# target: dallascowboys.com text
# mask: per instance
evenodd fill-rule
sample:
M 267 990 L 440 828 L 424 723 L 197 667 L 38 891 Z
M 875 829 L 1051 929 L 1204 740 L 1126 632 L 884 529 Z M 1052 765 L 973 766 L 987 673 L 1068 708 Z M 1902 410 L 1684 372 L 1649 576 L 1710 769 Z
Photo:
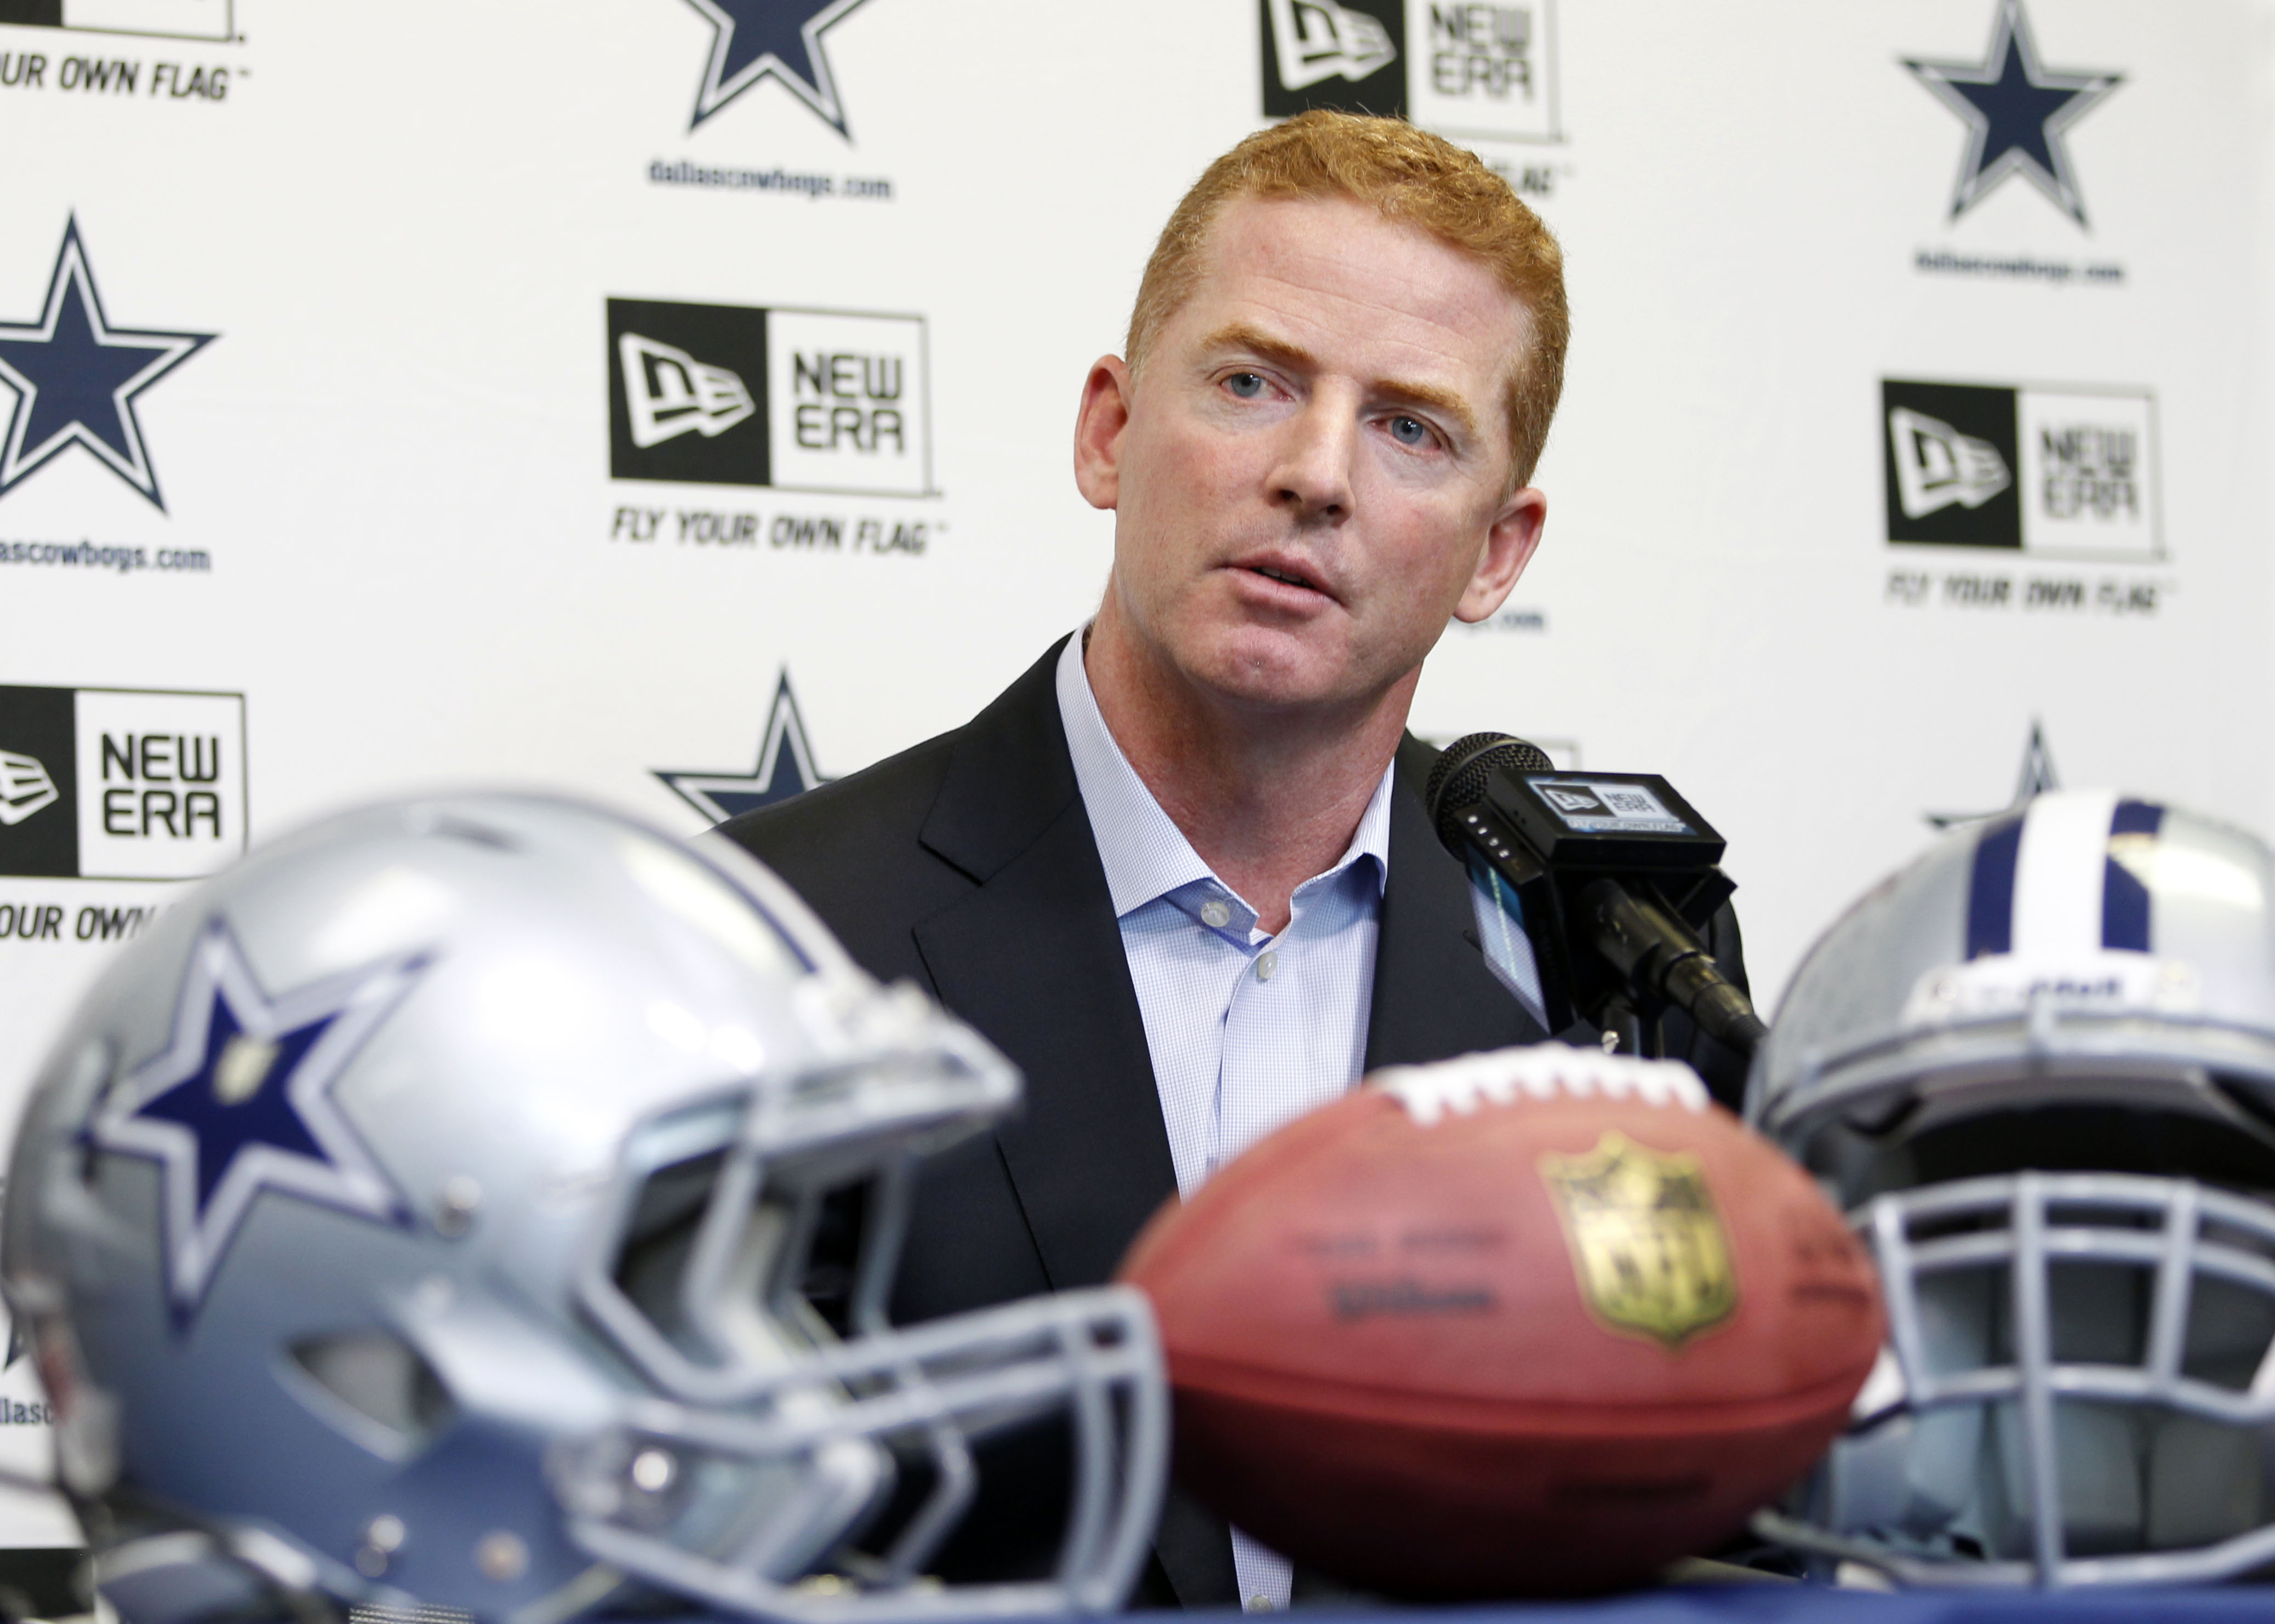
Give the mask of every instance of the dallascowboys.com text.
M 2066 261 L 2041 260 L 2026 253 L 2005 255 L 1959 253 L 1946 250 L 1918 249 L 1914 255 L 1914 268 L 1924 274 L 1979 276 L 2063 285 L 2074 281 L 2087 284 L 2123 285 L 2127 276 L 2123 265 L 2112 263 L 2075 263 Z
M 0 563 L 70 567 L 110 570 L 122 574 L 150 570 L 180 572 L 210 572 L 214 564 L 210 555 L 204 550 L 101 546 L 84 540 L 70 543 L 0 540 Z
M 790 172 L 777 166 L 768 170 L 701 165 L 687 160 L 669 161 L 656 158 L 647 166 L 646 176 L 651 184 L 712 189 L 804 194 L 810 201 L 830 196 L 890 202 L 895 195 L 890 178 Z

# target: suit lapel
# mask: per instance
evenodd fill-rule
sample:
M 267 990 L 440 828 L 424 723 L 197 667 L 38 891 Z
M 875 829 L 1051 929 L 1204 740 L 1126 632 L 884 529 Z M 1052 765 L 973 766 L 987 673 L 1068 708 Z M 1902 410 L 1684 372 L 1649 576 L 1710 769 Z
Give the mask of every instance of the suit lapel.
M 1022 1115 L 998 1127 L 995 1138 L 1047 1279 L 1055 1290 L 1094 1285 L 1110 1278 L 1131 1237 L 1175 1190 L 1175 1174 L 1142 1020 L 1105 876 L 1066 745 L 1054 681 L 1062 641 L 964 730 L 920 840 L 976 881 L 971 894 L 915 925 L 915 942 L 944 1004 L 988 1034 L 1028 1077 Z M 1155 1555 L 1170 1590 L 1185 1607 L 1231 1605 L 1238 1594 L 1225 1522 L 1172 1487 L 1157 1536 Z
M 1470 1052 L 1543 1041 L 1548 1036 L 1493 977 L 1477 942 L 1467 874 L 1438 839 L 1423 801 L 1422 789 L 1437 752 L 1409 735 L 1398 752 L 1392 799 L 1387 885 L 1380 918 L 1366 1059 L 1367 1069 L 1441 1059 Z
M 962 732 L 940 795 L 919 838 L 978 882 L 971 894 L 915 925 L 916 945 L 945 1005 L 989 1035 L 1029 1079 L 1021 1116 L 998 1129 L 997 1139 L 1047 1278 L 1055 1290 L 1093 1285 L 1109 1279 L 1131 1236 L 1176 1188 L 1144 1028 L 1107 883 L 1068 753 L 1054 684 L 1059 644 Z

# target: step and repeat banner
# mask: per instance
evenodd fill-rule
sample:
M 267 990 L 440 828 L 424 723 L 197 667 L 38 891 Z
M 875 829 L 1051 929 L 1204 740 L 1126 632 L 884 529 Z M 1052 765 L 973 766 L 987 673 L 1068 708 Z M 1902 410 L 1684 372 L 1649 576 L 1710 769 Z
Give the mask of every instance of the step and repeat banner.
M 2267 442 L 2275 4 L 2267 0 L 1918 0 L 1846 8 L 1795 0 L 1159 0 L 1142 10 L 1053 0 L 413 0 L 375 9 L 284 0 L 0 0 L 0 1118 L 14 1106 L 73 993 L 193 880 L 290 825 L 354 799 L 441 783 L 539 783 L 594 793 L 680 833 L 846 773 L 964 720 L 1096 603 L 1111 534 L 1070 480 L 1071 416 L 1088 363 L 1117 346 L 1152 236 L 1201 166 L 1251 128 L 1315 104 L 1401 113 L 1483 154 L 1562 236 L 1575 321 L 1568 396 L 1538 479 L 1551 499 L 1546 543 L 1509 605 L 1485 625 L 1450 628 L 1422 684 L 1413 725 L 1433 738 L 1492 727 L 1536 737 L 1568 765 L 1661 771 L 1727 833 L 1755 971 L 1769 1001 L 1839 906 L 1947 827 L 2049 784 L 2115 784 L 2271 826 Z M 0 1468 L 39 1460 L 45 1417 L 26 1360 L 0 1370 Z M 0 1504 L 0 1545 L 68 1543 L 59 1512 L 23 1498 Z

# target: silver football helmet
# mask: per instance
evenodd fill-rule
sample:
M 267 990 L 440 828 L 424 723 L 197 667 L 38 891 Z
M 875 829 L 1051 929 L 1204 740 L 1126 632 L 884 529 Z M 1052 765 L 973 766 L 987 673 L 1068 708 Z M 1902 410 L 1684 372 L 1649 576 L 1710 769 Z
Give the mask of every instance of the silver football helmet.
M 2173 808 L 2105 793 L 2055 793 L 1944 842 L 1864 896 L 1816 944 L 1797 973 L 1750 1076 L 1748 1118 L 1819 1176 L 1876 1252 L 1891 1335 L 1846 1435 L 1793 1504 L 1760 1520 L 1761 1530 L 1807 1552 L 1864 1562 L 1905 1583 L 2058 1585 L 2211 1580 L 2275 1566 L 2275 857 L 2253 836 Z
M 277 842 L 191 893 L 116 960 L 72 1020 L 35 1084 L 5 1189 L 4 1283 L 57 1413 L 58 1470 L 97 1547 L 96 1582 L 127 1618 L 154 1624 L 282 1603 L 305 1617 L 357 1605 L 547 1624 L 597 1608 L 689 1606 L 804 1620 L 902 1620 L 1100 1611 L 1118 1605 L 1146 1554 L 1163 1482 L 1167 1406 L 1150 1310 L 1126 1287 L 1062 1294 L 894 1330 L 884 1315 L 915 1158 L 982 1129 L 1016 1102 L 1018 1077 L 1002 1056 L 911 989 L 877 986 L 780 881 L 723 843 L 694 849 L 568 800 L 494 795 L 429 797 L 344 814 Z M 1053 1573 L 943 1585 L 929 1566 L 978 1491 L 975 1446 L 1030 1424 L 1064 1429 L 1067 1517 Z

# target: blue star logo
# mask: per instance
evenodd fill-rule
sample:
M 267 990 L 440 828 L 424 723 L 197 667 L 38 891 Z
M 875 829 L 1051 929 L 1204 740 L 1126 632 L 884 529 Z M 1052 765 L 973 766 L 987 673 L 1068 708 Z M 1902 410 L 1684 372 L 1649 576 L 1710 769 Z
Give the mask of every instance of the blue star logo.
M 2021 174 L 2083 227 L 2087 217 L 2063 139 L 2068 128 L 2123 82 L 2114 72 L 2050 71 L 2041 66 L 2020 0 L 2000 0 L 1985 60 L 1978 64 L 1905 60 L 1904 65 L 1967 123 L 1969 133 L 1953 200 L 1952 217 L 1955 219 L 2011 175 Z
M 713 771 L 656 771 L 654 775 L 713 824 L 789 798 L 828 781 L 815 768 L 812 754 L 785 668 L 781 676 L 755 767 L 749 774 L 728 774 Z
M 407 1224 L 410 1211 L 330 1095 L 339 1074 L 417 979 L 422 961 L 400 962 L 313 983 L 276 999 L 266 995 L 227 926 L 215 923 L 197 944 L 179 1000 L 168 1047 L 112 1087 L 91 1122 L 87 1136 L 102 1149 L 150 1159 L 160 1166 L 169 1295 L 178 1323 L 193 1315 L 229 1247 L 262 1190 L 273 1190 L 381 1222 Z
M 714 39 L 691 122 L 691 131 L 761 81 L 772 77 L 843 135 L 850 135 L 822 40 L 822 34 L 858 6 L 863 0 L 832 0 L 818 4 L 812 0 L 689 0 L 714 27 Z
M 164 506 L 135 412 L 136 397 L 217 335 L 131 329 L 111 326 L 103 308 L 74 217 L 68 223 L 40 320 L 34 325 L 0 325 L 0 379 L 18 398 L 0 457 L 0 495 L 4 493 L 73 443 L 84 447 L 162 510 Z
M 2057 790 L 2060 787 L 2039 720 L 2034 718 L 2013 798 L 2006 807 L 1988 812 L 1970 813 L 1925 813 L 1926 820 L 1933 828 L 1943 830 L 1984 822 L 2023 807 L 2038 795 Z

